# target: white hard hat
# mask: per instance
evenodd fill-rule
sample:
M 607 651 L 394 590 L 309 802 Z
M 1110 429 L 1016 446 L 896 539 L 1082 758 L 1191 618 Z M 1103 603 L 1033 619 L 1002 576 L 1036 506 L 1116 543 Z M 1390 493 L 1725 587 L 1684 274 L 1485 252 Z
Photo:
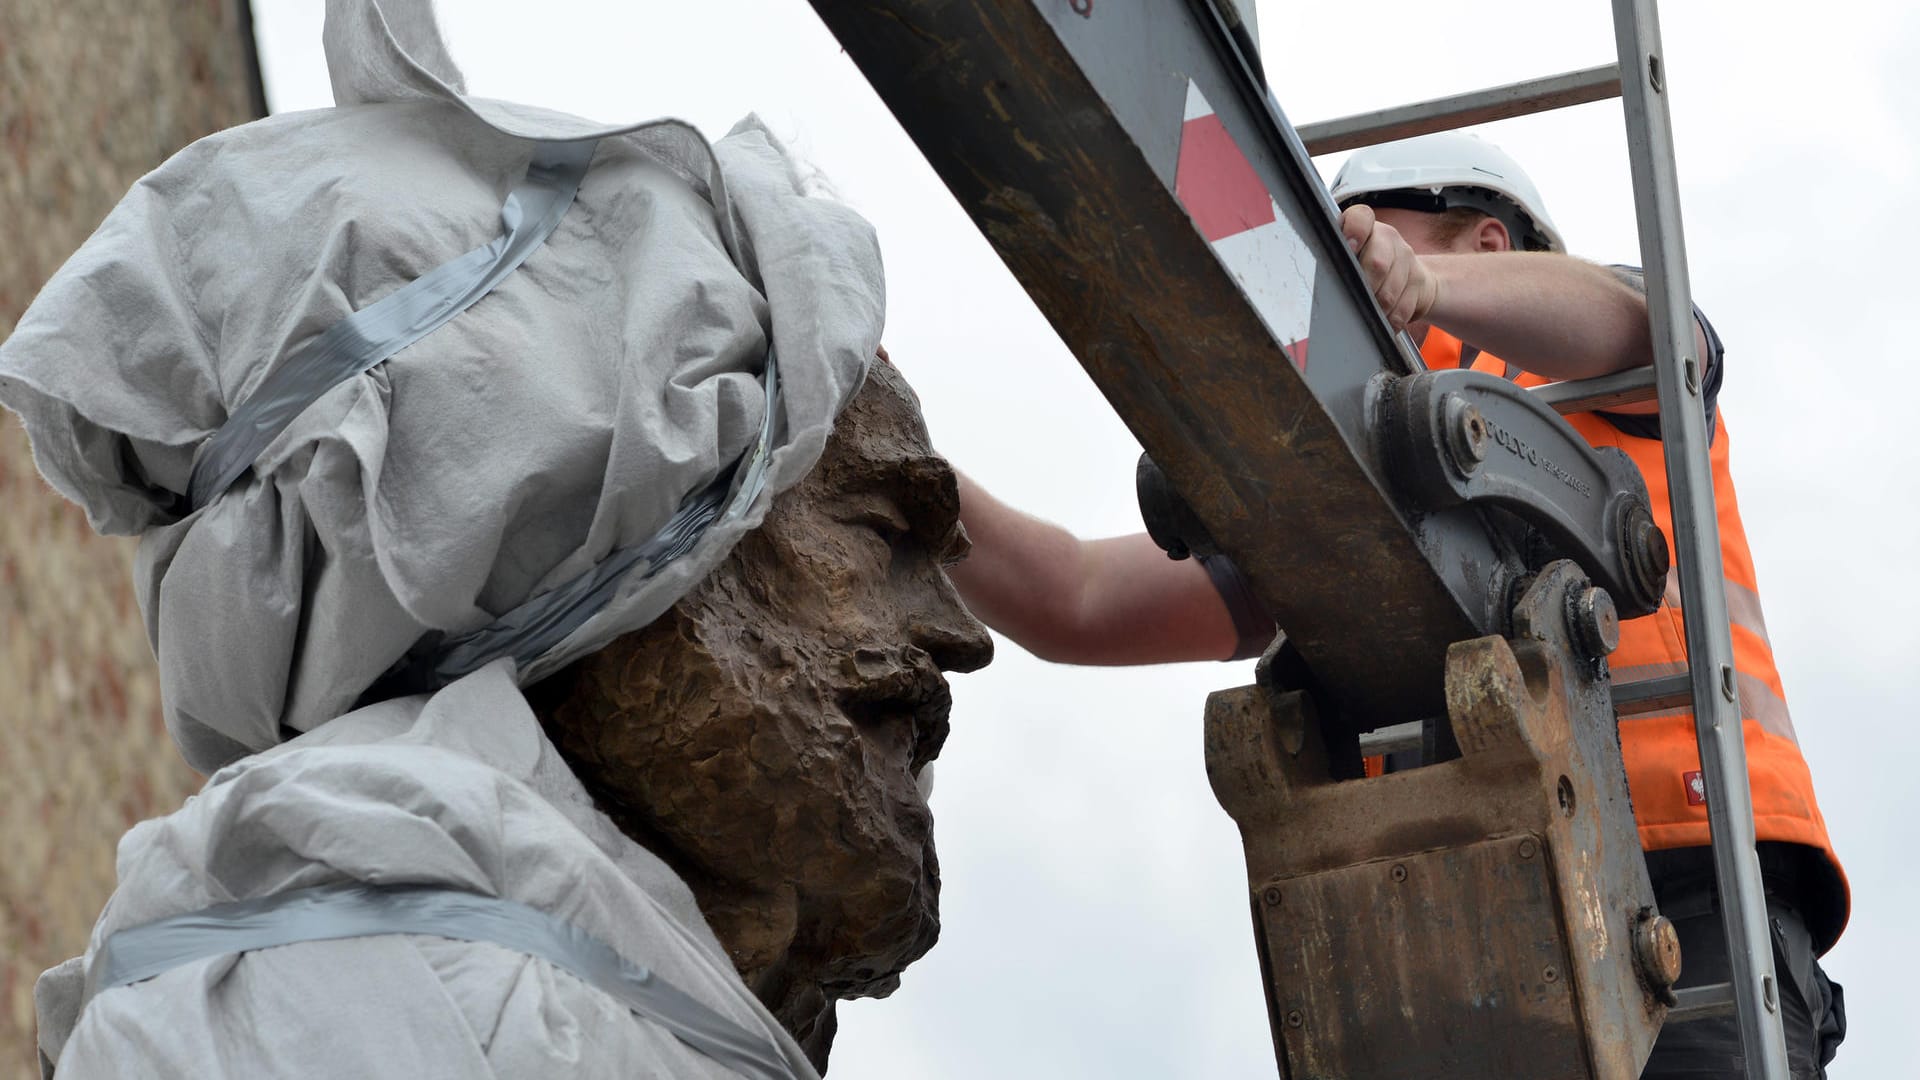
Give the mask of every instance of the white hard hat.
M 1518 249 L 1565 251 L 1565 245 L 1533 183 L 1513 158 L 1483 138 L 1462 132 L 1442 132 L 1366 148 L 1348 158 L 1332 184 L 1332 199 L 1343 208 L 1355 202 L 1435 211 L 1467 206 L 1491 214 L 1507 226 Z

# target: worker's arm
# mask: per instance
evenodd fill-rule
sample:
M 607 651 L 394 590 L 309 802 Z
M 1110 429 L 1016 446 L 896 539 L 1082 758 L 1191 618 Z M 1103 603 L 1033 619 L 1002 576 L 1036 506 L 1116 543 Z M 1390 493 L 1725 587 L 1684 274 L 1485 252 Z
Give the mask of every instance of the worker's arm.
M 1418 255 L 1393 226 L 1376 220 L 1370 207 L 1354 206 L 1343 213 L 1342 228 L 1382 306 L 1397 329 L 1428 322 L 1519 367 L 1553 379 L 1577 379 L 1603 375 L 1651 363 L 1653 357 L 1645 293 L 1626 274 L 1569 256 L 1546 252 L 1483 251 Z M 1616 409 L 1624 414 L 1658 411 L 1652 401 Z M 1695 323 L 1697 357 L 1708 355 L 1704 331 Z
M 1194 560 L 1172 561 L 1144 533 L 1090 541 L 1007 506 L 960 474 L 961 518 L 972 545 L 969 557 L 949 572 L 968 608 L 985 623 L 1042 659 L 1073 664 L 1120 665 L 1227 659 L 1235 654 L 1240 643 L 1234 620 L 1206 568 Z
M 1519 367 L 1550 378 L 1575 379 L 1603 375 L 1651 363 L 1652 350 L 1645 297 L 1611 270 L 1570 256 L 1547 252 L 1499 252 L 1420 256 L 1438 281 L 1437 297 L 1427 315 L 1427 321 Z
M 1646 299 L 1637 277 L 1566 255 L 1548 252 L 1507 252 L 1421 256 L 1439 281 L 1438 297 L 1427 317 L 1431 323 L 1519 367 L 1553 379 L 1587 378 L 1651 364 L 1653 355 Z M 1710 352 L 1703 328 L 1696 319 L 1693 325 L 1695 357 L 1705 364 Z M 1657 402 L 1650 400 L 1611 408 L 1621 414 L 1657 414 Z

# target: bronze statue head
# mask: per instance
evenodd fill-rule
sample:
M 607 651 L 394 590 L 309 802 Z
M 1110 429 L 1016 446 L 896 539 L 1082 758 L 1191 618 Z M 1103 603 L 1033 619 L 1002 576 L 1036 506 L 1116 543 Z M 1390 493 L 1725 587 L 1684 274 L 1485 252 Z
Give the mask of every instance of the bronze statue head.
M 903 968 L 926 952 L 937 938 L 939 881 L 930 813 L 917 781 L 948 735 L 949 690 L 941 671 L 973 671 L 991 660 L 991 640 L 960 602 L 944 570 L 966 553 L 955 474 L 931 449 L 916 401 L 897 371 L 880 362 L 839 420 L 819 462 L 805 480 L 776 500 L 762 527 L 747 535 L 723 564 L 665 615 L 532 689 L 531 696 L 552 739 L 605 811 L 632 837 L 672 864 L 694 890 L 704 914 L 748 983 L 823 1068 L 833 1033 L 835 1000 L 891 993 Z

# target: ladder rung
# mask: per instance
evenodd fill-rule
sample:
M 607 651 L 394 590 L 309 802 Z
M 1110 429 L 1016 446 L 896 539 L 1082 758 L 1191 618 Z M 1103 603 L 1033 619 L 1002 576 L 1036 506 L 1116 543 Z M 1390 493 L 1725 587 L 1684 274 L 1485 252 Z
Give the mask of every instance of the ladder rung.
M 1362 756 L 1375 756 L 1422 749 L 1423 743 L 1423 724 L 1416 721 L 1381 728 L 1361 734 L 1359 739 Z
M 1319 155 L 1621 96 L 1619 65 L 1615 63 L 1302 126 L 1296 129 L 1310 155 Z
M 1616 717 L 1640 715 L 1692 707 L 1691 675 L 1684 671 L 1677 674 L 1626 683 L 1616 683 L 1610 688 Z
M 1732 983 L 1718 983 L 1696 987 L 1674 990 L 1676 1004 L 1668 1009 L 1666 1023 L 1680 1023 L 1733 1013 L 1735 1005 Z
M 1537 398 L 1563 415 L 1610 409 L 1625 405 L 1656 399 L 1654 369 L 1649 365 L 1592 378 L 1546 383 L 1531 389 Z

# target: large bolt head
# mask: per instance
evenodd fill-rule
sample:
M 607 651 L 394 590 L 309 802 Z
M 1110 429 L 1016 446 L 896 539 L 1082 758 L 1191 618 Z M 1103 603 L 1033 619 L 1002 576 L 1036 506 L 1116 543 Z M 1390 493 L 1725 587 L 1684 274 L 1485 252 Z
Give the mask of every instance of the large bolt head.
M 1570 617 L 1570 627 L 1575 643 L 1590 656 L 1599 657 L 1609 655 L 1619 644 L 1620 625 L 1617 609 L 1610 595 L 1602 587 L 1590 586 L 1576 597 Z
M 1487 457 L 1490 435 L 1487 423 L 1478 409 L 1458 394 L 1447 394 L 1444 399 L 1444 415 L 1447 450 L 1454 465 L 1464 474 L 1472 474 Z
M 1635 930 L 1635 955 L 1641 970 L 1655 991 L 1664 991 L 1676 984 L 1681 972 L 1681 950 L 1676 928 L 1665 916 L 1651 915 L 1641 919 Z
M 1625 554 L 1640 584 L 1648 588 L 1653 596 L 1663 590 L 1670 563 L 1670 556 L 1666 536 L 1644 510 L 1637 510 L 1628 522 Z

